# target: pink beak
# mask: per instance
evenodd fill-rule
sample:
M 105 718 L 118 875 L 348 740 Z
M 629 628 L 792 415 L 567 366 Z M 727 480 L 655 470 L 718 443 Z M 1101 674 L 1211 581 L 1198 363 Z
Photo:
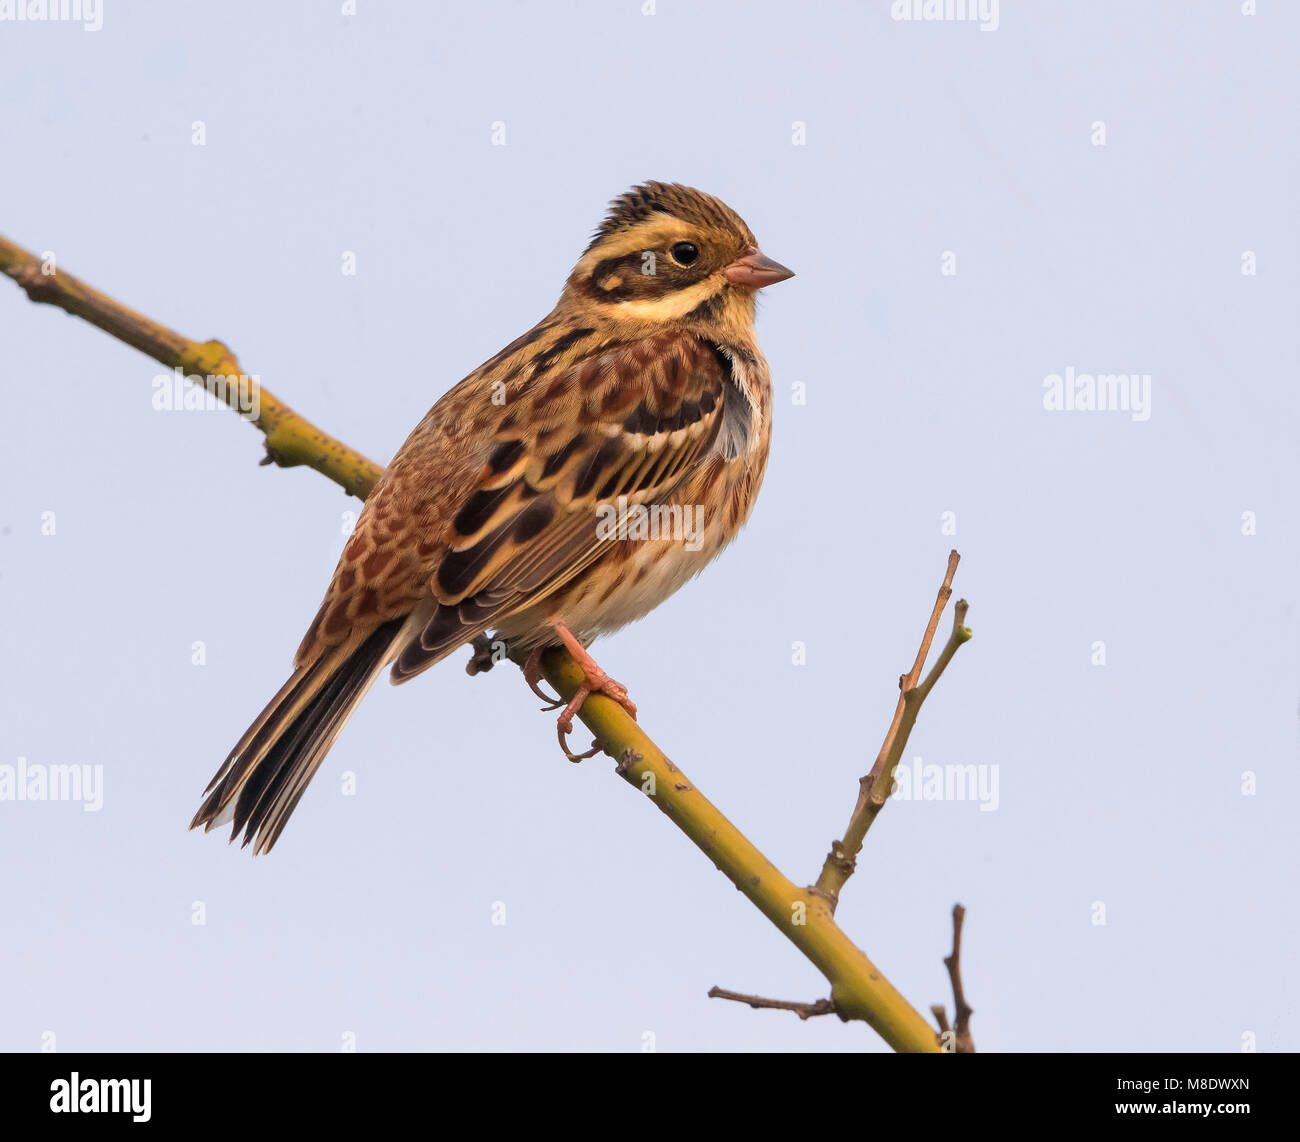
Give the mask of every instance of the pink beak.
M 749 252 L 726 267 L 723 272 L 726 279 L 733 284 L 748 286 L 756 289 L 785 280 L 794 276 L 794 272 L 763 254 L 756 248 L 752 248 Z

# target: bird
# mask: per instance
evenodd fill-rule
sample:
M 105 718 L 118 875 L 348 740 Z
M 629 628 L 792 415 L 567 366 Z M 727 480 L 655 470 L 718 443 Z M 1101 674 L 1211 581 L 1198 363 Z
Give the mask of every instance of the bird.
M 208 786 L 190 828 L 225 826 L 257 855 L 270 852 L 342 727 L 385 667 L 393 684 L 405 683 L 467 643 L 476 649 L 469 672 L 488 666 L 482 652 L 488 632 L 523 660 L 525 679 L 541 697 L 539 657 L 549 647 L 566 646 L 583 669 L 584 683 L 556 720 L 563 749 L 572 720 L 587 695 L 602 692 L 637 716 L 626 688 L 606 674 L 587 651 L 592 641 L 644 616 L 712 561 L 748 521 L 767 467 L 773 403 L 771 372 L 754 336 L 757 291 L 794 274 L 764 254 L 743 218 L 718 199 L 686 185 L 648 180 L 616 198 L 574 267 L 552 312 L 442 395 L 411 433 L 371 491 L 342 552 L 321 605 L 297 650 L 292 674 L 236 744 Z M 647 528 L 648 513 L 664 527 Z

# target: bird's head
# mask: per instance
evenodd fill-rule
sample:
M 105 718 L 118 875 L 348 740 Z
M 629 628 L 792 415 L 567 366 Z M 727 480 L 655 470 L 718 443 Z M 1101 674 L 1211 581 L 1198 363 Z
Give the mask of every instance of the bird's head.
M 655 324 L 703 326 L 740 319 L 752 322 L 756 290 L 793 276 L 793 272 L 762 254 L 754 236 L 742 218 L 721 201 L 698 190 L 678 184 L 647 182 L 614 199 L 607 215 L 567 281 L 564 299 L 616 319 L 633 319 Z

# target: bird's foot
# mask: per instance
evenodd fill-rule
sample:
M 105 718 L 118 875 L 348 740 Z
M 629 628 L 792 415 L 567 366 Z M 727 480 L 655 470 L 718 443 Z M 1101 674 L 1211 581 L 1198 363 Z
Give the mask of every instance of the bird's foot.
M 614 700 L 635 720 L 637 713 L 637 707 L 630 699 L 625 687 L 596 668 L 594 673 L 586 673 L 584 683 L 580 686 L 557 720 L 561 733 L 566 734 L 572 732 L 572 720 L 589 695 L 596 693 L 602 694 Z
M 592 750 L 576 755 L 570 752 L 565 739 L 573 730 L 573 719 L 587 698 L 594 693 L 602 694 L 617 702 L 635 721 L 638 707 L 629 699 L 627 688 L 606 674 L 577 639 L 561 624 L 552 622 L 552 626 L 584 672 L 584 680 L 557 719 L 557 734 L 564 753 L 573 762 L 592 756 L 599 751 L 599 744 L 593 744 Z

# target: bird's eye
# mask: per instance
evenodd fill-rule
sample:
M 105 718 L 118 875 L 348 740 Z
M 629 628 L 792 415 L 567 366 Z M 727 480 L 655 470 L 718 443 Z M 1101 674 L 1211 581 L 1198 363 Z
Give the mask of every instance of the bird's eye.
M 696 245 L 690 242 L 677 242 L 669 249 L 673 259 L 680 265 L 689 266 L 698 259 L 699 251 Z

